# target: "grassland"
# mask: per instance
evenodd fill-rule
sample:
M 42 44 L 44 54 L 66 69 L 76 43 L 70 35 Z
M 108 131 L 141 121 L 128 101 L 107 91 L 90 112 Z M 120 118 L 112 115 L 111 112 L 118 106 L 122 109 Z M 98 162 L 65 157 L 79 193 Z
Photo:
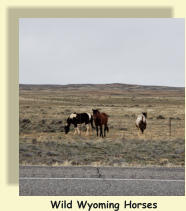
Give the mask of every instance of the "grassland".
M 185 155 L 185 100 L 183 88 L 129 85 L 121 84 L 113 84 L 97 85 L 86 84 L 82 85 L 68 85 L 64 86 L 50 85 L 20 85 L 20 164 L 47 165 L 92 165 L 97 166 L 101 165 L 108 166 L 151 166 L 155 165 L 162 166 L 183 166 Z M 73 135 L 73 127 L 68 135 L 65 135 L 63 129 L 67 116 L 73 112 L 91 112 L 93 108 L 99 108 L 103 111 L 109 114 L 109 126 L 110 130 L 105 139 L 96 136 L 95 130 L 90 136 L 85 136 L 85 127 L 82 125 L 82 135 Z M 135 120 L 137 115 L 143 111 L 147 111 L 148 115 L 148 125 L 144 135 L 140 135 L 135 127 Z M 170 134 L 169 120 L 171 118 L 171 132 Z

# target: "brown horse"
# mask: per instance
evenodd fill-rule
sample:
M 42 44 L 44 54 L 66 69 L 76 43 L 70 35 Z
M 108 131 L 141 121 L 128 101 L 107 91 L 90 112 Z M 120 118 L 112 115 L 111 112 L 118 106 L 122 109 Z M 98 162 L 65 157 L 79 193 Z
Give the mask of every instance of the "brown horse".
M 108 133 L 109 131 L 109 129 L 107 125 L 108 119 L 109 116 L 105 113 L 101 112 L 100 114 L 99 110 L 95 109 L 92 109 L 93 113 L 93 117 L 96 128 L 97 134 L 98 137 L 98 125 L 100 128 L 100 135 L 101 137 L 105 137 L 106 135 L 106 129 Z M 104 136 L 103 134 L 102 127 L 104 124 Z

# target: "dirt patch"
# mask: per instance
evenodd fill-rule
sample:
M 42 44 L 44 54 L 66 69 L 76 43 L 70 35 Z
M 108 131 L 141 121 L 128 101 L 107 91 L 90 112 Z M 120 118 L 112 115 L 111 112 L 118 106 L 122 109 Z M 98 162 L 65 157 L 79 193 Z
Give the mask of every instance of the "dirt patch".
M 165 117 L 161 115 L 160 115 L 155 118 L 159 119 L 165 119 Z
M 19 123 L 20 133 L 25 133 L 42 132 L 64 132 L 64 127 L 62 123 L 62 120 L 54 119 L 53 120 L 43 119 L 39 121 L 32 121 L 28 119 L 20 119 Z

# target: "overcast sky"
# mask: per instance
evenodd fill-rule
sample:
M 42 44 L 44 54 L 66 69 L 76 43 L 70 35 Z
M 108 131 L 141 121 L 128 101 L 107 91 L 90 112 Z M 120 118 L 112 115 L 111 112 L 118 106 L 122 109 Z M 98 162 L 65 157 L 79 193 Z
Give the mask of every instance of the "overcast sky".
M 70 84 L 93 83 L 120 83 L 150 85 L 184 86 L 185 77 L 184 66 L 184 19 L 133 19 L 89 18 L 52 18 L 23 18 L 19 20 L 19 82 L 26 84 Z

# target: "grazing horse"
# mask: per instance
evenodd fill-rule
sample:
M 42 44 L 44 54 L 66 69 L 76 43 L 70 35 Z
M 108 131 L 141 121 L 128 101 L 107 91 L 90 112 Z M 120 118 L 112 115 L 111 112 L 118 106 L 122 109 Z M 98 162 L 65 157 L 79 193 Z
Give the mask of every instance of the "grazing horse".
M 73 113 L 68 117 L 66 121 L 67 121 L 67 122 L 64 128 L 65 130 L 65 134 L 67 134 L 68 133 L 70 129 L 70 125 L 73 124 L 74 126 L 75 131 L 74 134 L 76 134 L 76 131 L 79 135 L 80 133 L 80 131 L 78 127 L 78 124 L 82 124 L 85 123 L 87 129 L 86 131 L 86 135 L 90 134 L 89 133 L 90 128 L 89 124 L 91 124 L 92 128 L 94 128 L 93 123 L 93 116 L 89 113 L 77 113 L 75 112 Z
M 109 129 L 107 125 L 108 119 L 109 116 L 105 113 L 101 112 L 100 114 L 99 110 L 95 109 L 92 109 L 93 113 L 93 117 L 96 128 L 97 134 L 98 137 L 98 125 L 100 128 L 100 136 L 103 137 L 102 127 L 104 124 L 104 138 L 106 135 L 106 129 L 108 133 L 109 131 Z
M 137 128 L 138 128 L 140 131 L 141 129 L 142 135 L 145 129 L 146 129 L 147 123 L 146 118 L 147 120 L 147 112 L 142 112 L 142 114 L 138 115 L 138 116 L 135 123 Z

